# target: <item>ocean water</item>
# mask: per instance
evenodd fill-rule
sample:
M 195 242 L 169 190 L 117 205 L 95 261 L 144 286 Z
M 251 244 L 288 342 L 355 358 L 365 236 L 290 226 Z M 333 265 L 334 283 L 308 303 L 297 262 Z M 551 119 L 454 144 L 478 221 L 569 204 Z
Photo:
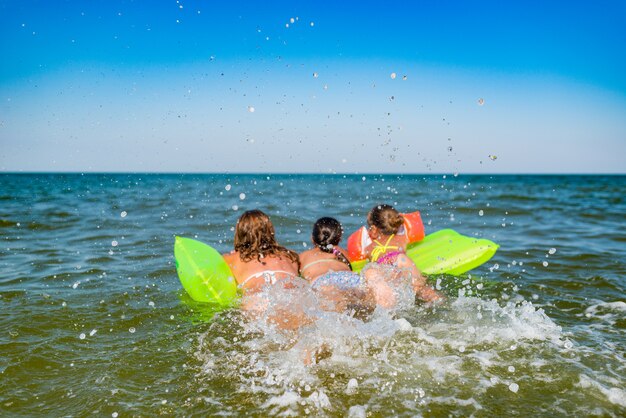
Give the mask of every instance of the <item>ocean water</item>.
M 326 416 L 626 416 L 626 176 L 310 175 L 0 174 L 0 415 L 5 416 Z M 363 224 L 368 209 L 383 201 L 405 211 L 421 210 L 427 232 L 450 227 L 466 235 L 489 238 L 502 245 L 491 261 L 463 277 L 437 276 L 429 278 L 447 295 L 446 303 L 432 308 L 407 302 L 395 311 L 376 310 L 367 320 L 325 312 L 315 312 L 317 320 L 297 333 L 281 333 L 234 310 L 217 313 L 209 306 L 192 302 L 183 293 L 174 268 L 173 245 L 176 234 L 199 239 L 226 253 L 232 248 L 232 227 L 243 210 L 258 208 L 272 216 L 280 243 L 299 251 L 307 248 L 312 224 L 319 216 L 336 216 L 349 232 Z M 305 354 L 322 346 L 329 353 L 316 364 L 304 365 Z M 303 295 L 300 304 L 314 311 L 312 295 Z

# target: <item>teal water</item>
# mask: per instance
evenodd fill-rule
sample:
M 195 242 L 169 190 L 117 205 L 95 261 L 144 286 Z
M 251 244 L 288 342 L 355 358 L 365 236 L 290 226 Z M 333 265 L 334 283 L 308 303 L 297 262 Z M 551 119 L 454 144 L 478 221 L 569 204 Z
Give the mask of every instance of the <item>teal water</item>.
M 4 416 L 204 416 L 209 415 L 422 416 L 626 416 L 626 228 L 626 176 L 504 176 L 288 175 L 0 174 L 0 414 Z M 450 227 L 464 234 L 488 238 L 502 245 L 492 260 L 463 278 L 437 277 L 449 299 L 436 309 L 407 305 L 396 312 L 377 311 L 369 320 L 320 313 L 318 321 L 297 335 L 280 334 L 231 311 L 216 314 L 182 295 L 172 259 L 175 234 L 199 239 L 225 252 L 232 248 L 232 227 L 242 211 L 258 207 L 272 216 L 280 242 L 298 251 L 306 248 L 312 224 L 319 216 L 335 216 L 349 232 L 363 224 L 366 212 L 378 202 L 389 202 L 403 211 L 421 210 L 427 232 Z M 303 365 L 302 352 L 323 342 L 333 353 L 312 367 Z

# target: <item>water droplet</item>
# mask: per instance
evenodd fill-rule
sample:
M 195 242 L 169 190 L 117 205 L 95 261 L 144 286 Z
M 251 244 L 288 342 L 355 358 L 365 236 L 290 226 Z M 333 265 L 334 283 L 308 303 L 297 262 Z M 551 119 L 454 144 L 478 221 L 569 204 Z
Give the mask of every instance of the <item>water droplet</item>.
M 81 333 L 79 336 L 79 339 L 84 340 L 86 338 L 86 334 L 85 333 Z
M 124 218 L 127 216 L 127 212 L 126 211 L 122 211 L 120 214 L 121 217 Z
M 546 267 L 550 264 L 546 261 L 545 261 L 541 264 L 545 267 Z
M 511 383 L 508 387 L 511 392 L 516 393 L 517 393 L 519 389 L 519 385 L 516 383 Z
M 508 371 L 512 373 L 516 371 L 514 370 L 516 370 L 514 366 L 509 366 L 508 369 Z
M 395 72 L 393 72 L 390 74 L 390 78 L 392 79 L 395 79 L 397 75 Z
M 232 186 L 229 184 L 228 183 L 225 187 L 226 192 L 227 191 L 230 191 Z
M 550 248 L 548 252 L 551 255 L 555 254 L 557 250 L 556 248 Z
M 295 19 L 294 18 L 290 18 L 290 23 L 295 23 Z
M 155 303 L 152 301 L 151 301 L 147 304 L 151 307 L 155 307 Z
M 132 334 L 136 332 L 136 329 L 134 327 L 131 327 L 127 330 Z
M 244 193 L 240 193 L 239 198 L 241 199 L 239 200 L 244 200 L 246 198 L 246 194 Z
M 78 282 L 75 282 L 72 286 L 73 289 L 75 289 L 80 285 L 80 281 L 76 281 Z
M 484 104 L 484 100 L 483 98 L 479 98 L 477 102 L 479 104 L 477 105 L 483 106 Z
M 314 78 L 318 78 L 318 73 L 316 72 L 314 72 L 313 75 Z
M 111 246 L 113 247 L 117 247 L 118 245 L 118 241 L 114 240 L 111 242 Z
M 117 412 L 113 412 L 112 414 L 112 418 L 116 418 L 118 417 L 118 413 Z
M 248 110 L 250 113 L 254 113 L 255 112 L 255 108 L 252 106 L 248 106 Z
M 237 211 L 239 209 L 238 206 L 239 205 L 233 205 L 232 208 L 232 210 Z
M 358 389 L 359 385 L 357 380 L 354 378 L 353 378 L 349 380 L 349 381 L 346 388 L 346 394 L 351 394 L 355 393 Z
M 405 81 L 406 81 L 408 77 L 405 75 L 401 78 Z
M 310 26 L 312 27 L 316 24 L 314 22 L 310 22 Z
M 89 335 L 92 336 L 96 334 L 98 332 L 96 331 L 98 330 L 94 329 L 90 331 Z

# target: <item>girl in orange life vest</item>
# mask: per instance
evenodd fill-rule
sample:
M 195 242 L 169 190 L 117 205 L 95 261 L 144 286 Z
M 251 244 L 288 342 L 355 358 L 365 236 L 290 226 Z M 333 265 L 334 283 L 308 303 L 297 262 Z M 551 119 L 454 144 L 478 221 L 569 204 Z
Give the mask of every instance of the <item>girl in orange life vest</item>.
M 371 209 L 367 216 L 368 230 L 372 243 L 365 248 L 365 253 L 371 261 L 380 265 L 390 265 L 400 270 L 407 271 L 411 274 L 412 285 L 417 297 L 427 302 L 438 300 L 443 297 L 425 282 L 426 280 L 414 263 L 405 253 L 405 248 L 408 243 L 406 235 L 397 235 L 404 222 L 402 215 L 390 205 L 380 204 Z
M 268 216 L 260 210 L 251 210 L 242 214 L 238 221 L 235 229 L 234 244 L 234 250 L 230 253 L 223 255 L 225 260 L 231 269 L 239 288 L 243 290 L 242 308 L 259 314 L 267 309 L 267 300 L 259 294 L 265 286 L 281 285 L 286 289 L 297 287 L 299 282 L 304 280 L 298 277 L 299 265 L 299 259 L 297 253 L 279 245 L 276 241 L 274 227 Z M 267 320 L 284 329 L 296 329 L 310 321 L 298 306 L 282 306 L 272 310 Z

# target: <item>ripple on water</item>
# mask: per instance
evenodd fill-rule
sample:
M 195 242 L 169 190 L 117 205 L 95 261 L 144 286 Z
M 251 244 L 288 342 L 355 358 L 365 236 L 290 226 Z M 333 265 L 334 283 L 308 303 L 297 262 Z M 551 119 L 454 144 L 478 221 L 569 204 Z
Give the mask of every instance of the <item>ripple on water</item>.
M 128 175 L 9 175 L 1 194 L 0 229 L 4 233 L 0 255 L 0 296 L 3 368 L 0 409 L 8 416 L 160 415 L 173 416 L 247 415 L 376 416 L 455 415 L 624 416 L 623 385 L 626 368 L 622 342 L 626 319 L 620 302 L 624 302 L 623 196 L 626 177 L 453 176 L 276 176 Z M 189 302 L 181 292 L 172 261 L 172 235 L 183 233 L 200 238 L 224 251 L 232 248 L 232 227 L 243 210 L 259 207 L 274 219 L 281 242 L 300 247 L 308 238 L 313 220 L 324 215 L 337 216 L 348 232 L 364 224 L 367 211 L 377 202 L 391 202 L 402 210 L 420 209 L 428 231 L 452 227 L 465 234 L 491 237 L 502 246 L 492 261 L 473 272 L 468 284 L 441 276 L 432 277 L 450 297 L 448 303 L 432 308 L 408 306 L 393 313 L 378 310 L 368 321 L 327 313 L 297 337 L 268 328 L 234 310 L 224 312 Z M 303 365 L 308 352 L 319 363 Z

